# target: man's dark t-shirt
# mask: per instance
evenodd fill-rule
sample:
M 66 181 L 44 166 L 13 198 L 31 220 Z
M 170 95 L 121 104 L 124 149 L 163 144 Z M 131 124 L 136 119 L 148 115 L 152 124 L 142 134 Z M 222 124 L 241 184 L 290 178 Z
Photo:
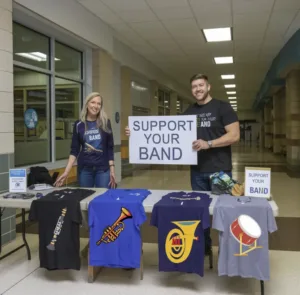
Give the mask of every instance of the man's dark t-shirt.
M 213 99 L 205 105 L 199 105 L 196 103 L 190 106 L 184 113 L 184 115 L 197 115 L 197 139 L 201 139 L 207 141 L 216 139 L 226 134 L 225 126 L 238 121 L 237 115 L 229 103 L 217 99 Z M 206 173 L 213 173 L 221 171 L 231 171 L 232 167 L 231 152 L 231 146 L 227 146 L 225 147 L 211 148 L 207 150 L 198 151 L 198 165 L 190 166 L 199 172 Z
M 40 267 L 50 270 L 63 269 L 71 269 L 80 270 L 80 242 L 79 227 L 82 221 L 80 205 L 80 201 L 96 192 L 88 189 L 63 189 L 61 190 L 56 190 L 39 199 L 32 202 L 29 214 L 29 220 L 34 221 L 38 221 L 39 225 L 39 249 Z

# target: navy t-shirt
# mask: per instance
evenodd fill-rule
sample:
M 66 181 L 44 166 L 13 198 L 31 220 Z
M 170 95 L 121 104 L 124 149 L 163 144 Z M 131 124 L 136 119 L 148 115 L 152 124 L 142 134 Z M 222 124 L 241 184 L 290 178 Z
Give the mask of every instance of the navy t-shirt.
M 70 154 L 77 158 L 78 166 L 83 167 L 83 166 L 90 167 L 96 167 L 105 171 L 109 169 L 109 161 L 114 160 L 114 141 L 112 132 L 108 133 L 103 130 L 102 128 L 98 128 L 96 121 L 86 121 L 86 127 L 84 122 L 80 121 L 76 121 L 74 124 L 72 140 L 71 146 L 71 150 Z M 108 127 L 111 131 L 111 124 L 108 119 Z
M 140 268 L 142 242 L 140 232 L 140 227 L 146 220 L 146 214 L 143 206 L 142 201 L 150 192 L 146 190 L 125 190 L 119 189 L 117 190 L 109 190 L 92 200 L 89 204 L 88 210 L 90 233 L 90 256 L 89 264 L 93 266 L 100 266 L 116 268 Z
M 205 250 L 204 237 L 204 229 L 210 228 L 209 207 L 211 200 L 207 194 L 194 192 L 190 193 L 182 192 L 174 192 L 165 196 L 158 202 L 154 206 L 150 224 L 158 228 L 159 265 L 159 271 L 176 271 L 188 273 L 194 273 L 203 276 Z

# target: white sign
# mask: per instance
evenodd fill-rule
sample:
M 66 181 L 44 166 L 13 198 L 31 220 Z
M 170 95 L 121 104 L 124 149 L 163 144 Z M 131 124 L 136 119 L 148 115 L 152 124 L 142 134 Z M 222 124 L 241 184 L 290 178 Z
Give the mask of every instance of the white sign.
M 135 116 L 129 117 L 130 138 L 129 141 L 129 162 L 137 164 L 164 164 L 187 165 L 193 165 L 197 164 L 197 152 L 192 149 L 192 144 L 197 138 L 196 115 L 181 115 L 179 116 Z
M 9 172 L 9 192 L 14 193 L 26 193 L 27 191 L 27 182 L 26 169 L 10 169 Z
M 271 194 L 271 169 L 269 168 L 245 167 L 245 196 L 253 197 L 257 197 L 270 198 Z

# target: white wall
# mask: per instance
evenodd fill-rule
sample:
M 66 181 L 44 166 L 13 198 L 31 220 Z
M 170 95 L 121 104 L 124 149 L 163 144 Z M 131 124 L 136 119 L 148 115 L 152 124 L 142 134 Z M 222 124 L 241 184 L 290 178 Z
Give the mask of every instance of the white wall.
M 146 79 L 140 75 L 133 73 L 132 76 L 132 81 L 136 83 L 140 86 L 147 88 L 146 90 L 141 91 L 131 87 L 131 101 L 133 106 L 138 106 L 151 109 L 150 108 L 151 104 L 150 87 L 150 83 L 148 79 Z
M 25 7 L 35 13 L 61 27 L 55 29 L 60 30 L 63 28 L 92 44 L 105 50 L 112 54 L 113 58 L 118 61 L 123 65 L 127 66 L 150 79 L 155 80 L 169 88 L 177 92 L 184 97 L 191 98 L 190 91 L 163 73 L 160 69 L 138 54 L 133 50 L 123 43 L 115 38 L 113 30 L 106 24 L 75 1 L 67 0 L 15 0 L 16 5 L 13 7 L 17 10 L 22 10 L 19 5 Z M 31 19 L 31 23 L 33 23 L 33 17 L 40 18 L 32 14 Z

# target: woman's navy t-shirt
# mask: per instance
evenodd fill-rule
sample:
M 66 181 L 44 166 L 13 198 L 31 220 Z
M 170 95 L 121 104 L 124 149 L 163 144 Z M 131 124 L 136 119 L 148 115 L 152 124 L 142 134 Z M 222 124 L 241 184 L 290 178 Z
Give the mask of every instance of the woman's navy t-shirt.
M 112 132 L 108 133 L 101 129 L 97 127 L 96 121 L 86 121 L 86 128 L 84 122 L 80 121 L 76 121 L 74 124 L 72 140 L 71 147 L 71 155 L 74 155 L 77 159 L 78 166 L 83 167 L 95 167 L 105 170 L 109 169 L 109 161 L 114 159 L 114 145 L 113 136 Z M 110 121 L 108 121 L 108 128 L 111 129 Z

